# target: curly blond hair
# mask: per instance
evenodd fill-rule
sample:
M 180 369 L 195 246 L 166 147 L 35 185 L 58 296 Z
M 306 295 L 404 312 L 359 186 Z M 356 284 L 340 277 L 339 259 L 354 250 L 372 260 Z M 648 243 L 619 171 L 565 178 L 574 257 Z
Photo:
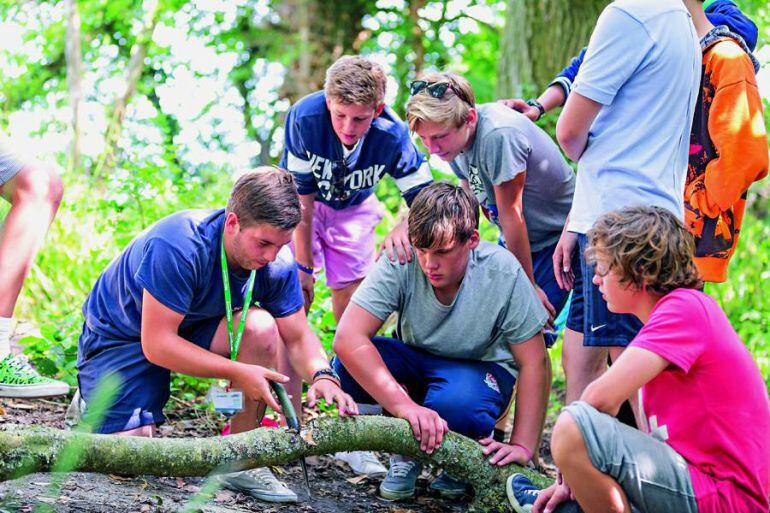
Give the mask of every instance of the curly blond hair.
M 326 97 L 346 105 L 354 104 L 361 105 L 369 105 L 376 107 L 383 103 L 386 92 L 386 76 L 380 65 L 361 56 L 343 56 L 330 66 L 326 73 L 324 89 Z
M 689 288 L 694 289 L 702 287 L 702 281 L 693 260 L 694 239 L 679 220 L 668 210 L 658 207 L 639 207 L 625 208 L 609 212 L 601 216 L 588 233 L 588 246 L 585 253 L 586 260 L 594 265 L 598 259 L 607 260 L 608 269 L 615 271 L 623 282 L 659 295 L 664 295 L 678 288 Z

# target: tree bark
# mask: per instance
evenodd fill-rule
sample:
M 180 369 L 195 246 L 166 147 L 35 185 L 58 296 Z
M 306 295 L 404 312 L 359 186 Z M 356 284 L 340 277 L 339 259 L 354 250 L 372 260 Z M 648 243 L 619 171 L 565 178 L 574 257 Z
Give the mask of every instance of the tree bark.
M 134 476 L 148 474 L 159 476 L 204 476 L 216 471 L 230 471 L 291 462 L 301 457 L 353 450 L 371 450 L 392 452 L 414 457 L 426 463 L 433 463 L 470 482 L 476 493 L 470 508 L 475 511 L 509 511 L 505 490 L 505 479 L 513 472 L 525 472 L 539 487 L 549 484 L 543 476 L 517 466 L 502 468 L 491 466 L 486 461 L 479 444 L 457 433 L 449 433 L 438 450 L 429 456 L 421 452 L 408 423 L 402 419 L 362 416 L 341 419 L 316 419 L 304 427 L 300 433 L 279 429 L 259 429 L 236 435 L 198 439 L 174 439 L 127 437 L 79 433 L 47 428 L 23 428 L 19 426 L 7 426 L 0 430 L 0 480 L 14 479 L 28 473 L 52 470 L 63 454 L 74 455 L 69 470 Z
M 570 58 L 578 54 L 581 49 L 587 45 L 599 14 L 610 1 L 606 0 L 508 0 L 505 27 L 501 41 L 501 55 L 499 71 L 498 95 L 502 97 L 520 97 L 524 95 L 537 95 L 568 62 Z
M 72 138 L 68 170 L 73 171 L 80 166 L 80 146 L 82 123 L 82 74 L 81 23 L 76 0 L 67 0 L 67 20 L 65 54 L 67 65 L 67 77 L 71 111 L 71 122 Z
M 144 66 L 145 61 L 155 28 L 160 18 L 161 9 L 159 0 L 151 0 L 143 18 L 141 28 L 132 49 L 130 58 L 126 72 L 125 83 L 122 93 L 118 96 L 113 107 L 111 117 L 106 131 L 104 151 L 97 165 L 95 175 L 101 177 L 106 176 L 114 166 L 115 155 L 121 134 L 127 106 L 136 91 Z

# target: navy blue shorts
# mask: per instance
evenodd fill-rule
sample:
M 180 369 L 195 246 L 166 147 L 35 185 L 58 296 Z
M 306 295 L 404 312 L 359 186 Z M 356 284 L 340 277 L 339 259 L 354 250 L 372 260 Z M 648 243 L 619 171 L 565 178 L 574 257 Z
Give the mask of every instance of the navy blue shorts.
M 570 290 L 565 290 L 560 288 L 556 280 L 553 267 L 553 254 L 556 247 L 556 243 L 532 254 L 533 269 L 535 282 L 545 293 L 549 301 L 555 309 L 557 317 L 566 304 L 569 297 Z M 556 332 L 546 332 L 543 337 L 548 348 L 552 347 L 558 335 Z M 578 265 L 577 256 L 573 254 L 573 267 Z
M 78 344 L 78 382 L 82 399 L 88 404 L 99 384 L 101 378 L 109 374 L 117 375 L 120 384 L 112 404 L 107 410 L 101 423 L 95 428 L 94 432 L 108 434 L 137 428 L 146 425 L 163 423 L 166 419 L 162 410 L 170 396 L 170 371 L 153 364 L 144 357 L 140 340 L 110 340 L 90 330 L 84 325 Z M 208 351 L 221 319 L 209 319 L 179 331 L 178 335 Z
M 578 234 L 578 243 L 579 265 L 572 265 L 575 278 L 572 298 L 566 327 L 584 335 L 583 342 L 584 346 L 616 346 L 625 347 L 630 343 L 642 327 L 642 323 L 636 316 L 629 314 L 618 314 L 609 311 L 597 285 L 593 284 L 594 268 L 587 263 L 584 256 L 587 243 L 587 238 L 585 234 Z
M 372 341 L 396 381 L 405 386 L 410 396 L 415 402 L 435 411 L 448 423 L 449 429 L 474 439 L 490 436 L 497 420 L 508 411 L 516 379 L 505 368 L 494 362 L 452 359 L 435 355 L 392 338 L 374 337 Z M 371 404 L 375 402 L 351 376 L 336 355 L 331 364 L 340 376 L 342 387 L 358 403 Z

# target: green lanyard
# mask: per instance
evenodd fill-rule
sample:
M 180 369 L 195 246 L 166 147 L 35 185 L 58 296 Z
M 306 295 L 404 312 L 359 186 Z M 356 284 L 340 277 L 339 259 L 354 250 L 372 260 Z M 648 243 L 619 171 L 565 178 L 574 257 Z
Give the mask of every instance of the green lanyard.
M 230 347 L 230 357 L 232 361 L 236 360 L 239 350 L 252 295 L 256 273 L 256 270 L 252 270 L 248 279 L 247 288 L 244 298 L 243 306 L 237 333 L 233 329 L 233 312 L 228 269 L 224 241 L 224 231 L 223 231 L 221 243 L 221 267 L 228 331 L 228 336 Z

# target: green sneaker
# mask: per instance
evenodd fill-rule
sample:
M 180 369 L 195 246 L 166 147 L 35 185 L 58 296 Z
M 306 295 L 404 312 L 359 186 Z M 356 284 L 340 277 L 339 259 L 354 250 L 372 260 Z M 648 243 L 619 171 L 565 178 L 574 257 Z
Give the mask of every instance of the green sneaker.
M 24 356 L 13 356 L 9 355 L 0 361 L 0 397 L 13 398 L 39 398 L 66 395 L 69 391 L 69 386 L 64 382 L 41 376 L 31 365 Z

